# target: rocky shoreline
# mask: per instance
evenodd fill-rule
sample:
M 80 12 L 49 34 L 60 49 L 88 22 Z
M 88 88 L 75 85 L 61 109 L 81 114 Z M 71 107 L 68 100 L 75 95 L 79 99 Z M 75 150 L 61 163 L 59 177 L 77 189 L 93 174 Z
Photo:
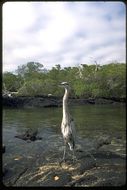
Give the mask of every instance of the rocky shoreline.
M 6 107 L 16 107 L 14 108 L 23 107 L 61 107 L 62 105 L 62 98 L 56 97 L 52 97 L 43 96 L 39 97 L 3 97 L 3 106 Z M 114 98 L 110 99 L 104 98 L 95 98 L 83 99 L 79 99 L 69 98 L 69 104 L 72 105 L 77 105 L 94 104 L 125 104 L 126 100 L 124 99 L 118 99 Z
M 15 134 L 11 136 L 8 140 L 4 142 L 5 147 L 3 147 L 3 182 L 4 186 L 11 187 L 37 187 L 41 186 L 54 187 L 61 187 L 65 186 L 70 187 L 91 187 L 116 186 L 124 186 L 126 183 L 126 138 L 122 131 L 117 131 L 113 133 L 106 130 L 102 131 L 97 131 L 97 133 L 91 133 L 91 136 L 86 135 L 81 137 L 79 136 L 77 137 L 76 146 L 76 158 L 74 162 L 72 160 L 72 153 L 68 151 L 67 159 L 65 163 L 61 161 L 64 149 L 62 136 L 56 132 L 52 131 L 40 131 L 38 136 L 38 132 L 25 131 L 21 134 Z M 11 108 L 18 108 L 22 107 L 26 108 L 37 107 L 62 107 L 62 98 L 50 97 L 3 97 L 3 106 Z M 124 101 L 118 101 L 104 99 L 100 98 L 101 99 L 69 99 L 69 104 L 74 105 L 97 104 L 124 104 Z
M 76 159 L 73 163 L 72 158 L 72 154 L 68 151 L 67 159 L 65 163 L 59 163 L 63 153 L 63 140 L 60 135 L 53 134 L 49 137 L 41 136 L 43 138 L 40 140 L 32 141 L 27 142 L 18 138 L 14 138 L 16 144 L 15 149 L 15 153 L 13 153 L 13 144 L 8 147 L 6 147 L 6 151 L 3 156 L 3 171 L 4 169 L 3 184 L 6 186 L 27 187 L 36 187 L 41 186 L 56 187 L 61 186 L 76 187 L 113 186 L 124 186 L 126 182 L 126 154 L 125 145 L 126 143 L 122 136 L 102 135 L 95 138 L 84 138 L 78 137 L 76 148 Z

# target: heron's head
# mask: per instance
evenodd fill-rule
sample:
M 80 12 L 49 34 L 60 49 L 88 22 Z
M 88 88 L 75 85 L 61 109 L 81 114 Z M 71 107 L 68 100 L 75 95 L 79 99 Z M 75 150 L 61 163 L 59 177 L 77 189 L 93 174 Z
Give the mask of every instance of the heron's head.
M 69 82 L 61 82 L 59 86 L 62 87 L 69 89 L 70 87 L 68 83 Z

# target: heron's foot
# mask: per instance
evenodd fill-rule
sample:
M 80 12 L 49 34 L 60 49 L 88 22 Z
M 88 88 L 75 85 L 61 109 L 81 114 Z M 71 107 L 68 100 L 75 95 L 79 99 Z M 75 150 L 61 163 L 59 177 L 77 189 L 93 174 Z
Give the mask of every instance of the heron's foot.
M 77 162 L 78 160 L 76 156 L 75 155 L 72 159 L 73 163 Z
M 60 166 L 62 163 L 66 163 L 66 159 L 64 158 L 62 158 L 59 162 Z

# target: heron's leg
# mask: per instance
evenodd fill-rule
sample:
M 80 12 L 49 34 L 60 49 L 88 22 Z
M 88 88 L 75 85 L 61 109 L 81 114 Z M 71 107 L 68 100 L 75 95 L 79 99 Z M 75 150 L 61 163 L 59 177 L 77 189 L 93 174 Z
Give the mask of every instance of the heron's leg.
M 73 163 L 75 159 L 75 150 L 73 148 Z
M 65 159 L 66 153 L 66 143 L 64 143 L 64 148 L 63 157 L 59 162 L 60 167 L 62 163 L 66 161 Z
M 66 151 L 66 146 L 67 148 L 66 142 L 64 148 L 63 160 L 65 161 Z
M 75 149 L 73 149 L 73 163 L 76 159 L 77 160 L 75 152 Z
M 65 141 L 64 143 L 64 148 L 63 157 L 61 161 L 59 163 L 61 166 L 62 162 L 63 162 L 67 161 L 65 160 L 66 152 L 67 145 Z

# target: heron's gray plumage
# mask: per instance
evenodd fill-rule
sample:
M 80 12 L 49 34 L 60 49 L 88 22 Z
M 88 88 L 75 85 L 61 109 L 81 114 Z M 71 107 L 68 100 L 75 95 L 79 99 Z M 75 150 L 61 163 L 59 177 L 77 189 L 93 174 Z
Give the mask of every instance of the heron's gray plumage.
M 69 145 L 71 151 L 72 150 L 73 150 L 75 146 L 75 131 L 74 120 L 68 119 L 71 121 L 67 122 L 66 123 L 63 119 L 61 126 L 61 132 L 62 132 L 65 143 Z
M 76 137 L 75 133 L 76 135 L 75 130 L 75 126 L 74 121 L 69 112 L 68 105 L 68 100 L 70 89 L 69 84 L 66 82 L 62 82 L 61 85 L 62 86 L 65 88 L 65 93 L 63 97 L 63 116 L 61 126 L 61 130 L 63 137 L 65 145 L 64 154 L 63 159 L 65 159 L 66 149 L 67 144 L 72 152 L 73 151 L 74 154 L 75 142 L 75 137 Z

